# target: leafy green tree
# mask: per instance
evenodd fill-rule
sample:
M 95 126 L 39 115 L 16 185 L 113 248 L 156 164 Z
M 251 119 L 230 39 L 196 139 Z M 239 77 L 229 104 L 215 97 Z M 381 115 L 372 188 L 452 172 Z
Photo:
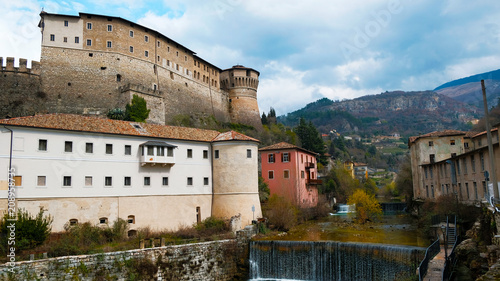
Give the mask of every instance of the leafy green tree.
M 34 216 L 24 209 L 17 209 L 17 221 L 9 221 L 10 216 L 6 213 L 0 223 L 0 239 L 2 247 L 6 247 L 11 246 L 21 250 L 30 249 L 42 244 L 48 237 L 51 231 L 51 225 L 54 219 L 50 216 L 44 216 L 44 211 L 40 210 L 38 214 Z M 15 244 L 9 244 L 9 239 L 11 231 L 15 231 Z
M 269 123 L 267 117 L 265 113 L 262 113 L 261 122 L 263 125 L 268 125 Z
M 126 109 L 125 114 L 126 112 L 126 120 L 131 121 L 139 122 L 143 122 L 149 117 L 150 109 L 147 108 L 147 104 L 144 98 L 140 97 L 134 94 L 131 103 L 126 105 Z
M 370 220 L 378 219 L 382 214 L 382 209 L 379 203 L 376 199 L 374 195 L 370 195 L 360 189 L 358 189 L 349 197 L 348 202 L 349 205 L 354 204 L 356 205 L 356 219 L 358 223 L 364 223 Z

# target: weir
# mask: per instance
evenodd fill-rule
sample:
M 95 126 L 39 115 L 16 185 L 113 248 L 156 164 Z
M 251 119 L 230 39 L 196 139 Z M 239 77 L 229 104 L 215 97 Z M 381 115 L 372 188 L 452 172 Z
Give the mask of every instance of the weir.
M 298 280 L 401 280 L 411 276 L 415 276 L 417 268 L 425 253 L 425 248 L 379 244 L 347 243 L 331 241 L 321 242 L 287 241 L 252 241 L 250 245 L 250 280 L 279 280 L 283 279 Z

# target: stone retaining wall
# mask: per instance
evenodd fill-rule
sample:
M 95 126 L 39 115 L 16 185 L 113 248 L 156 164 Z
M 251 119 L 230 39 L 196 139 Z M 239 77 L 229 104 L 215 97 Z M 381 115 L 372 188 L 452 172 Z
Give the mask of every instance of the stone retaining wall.
M 6 264 L 0 266 L 0 280 L 246 280 L 248 273 L 248 239 L 232 239 L 218 241 L 181 245 L 105 253 L 92 255 L 69 256 L 32 261 L 17 262 L 13 268 Z

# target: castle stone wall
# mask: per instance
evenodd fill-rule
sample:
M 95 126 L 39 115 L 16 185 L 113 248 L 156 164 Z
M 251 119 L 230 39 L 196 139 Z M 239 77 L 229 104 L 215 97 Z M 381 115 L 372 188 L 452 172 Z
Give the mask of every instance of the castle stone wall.
M 48 48 L 44 47 L 42 51 L 42 90 L 48 94 L 47 108 L 53 112 L 84 114 L 106 114 L 108 110 L 117 107 L 124 109 L 128 101 L 124 100 L 121 90 L 125 85 L 139 85 L 149 91 L 162 91 L 164 105 L 148 105 L 152 110 L 155 121 L 163 120 L 157 116 L 164 113 L 164 122 L 169 123 L 175 116 L 180 114 L 208 116 L 213 114 L 219 121 L 229 122 L 228 101 L 227 93 L 208 87 L 173 69 L 156 65 L 148 61 L 116 53 L 57 48 Z
M 41 91 L 40 82 L 40 67 L 38 62 L 32 60 L 32 68 L 27 68 L 27 59 L 19 59 L 19 67 L 14 67 L 15 59 L 11 57 L 6 59 L 6 65 L 3 67 L 3 58 L 0 57 L 0 118 L 32 115 L 38 112 L 43 112 L 47 110 L 45 104 L 47 94 Z

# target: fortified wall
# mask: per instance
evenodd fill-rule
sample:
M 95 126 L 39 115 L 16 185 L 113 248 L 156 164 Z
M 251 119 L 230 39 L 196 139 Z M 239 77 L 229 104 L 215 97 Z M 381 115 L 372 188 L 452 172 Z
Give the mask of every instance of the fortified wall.
M 14 67 L 15 62 L 15 58 L 11 57 L 6 58 L 5 67 L 3 58 L 0 56 L 0 118 L 32 115 L 38 112 L 43 112 L 47 111 L 45 102 L 47 98 L 45 93 L 41 89 L 40 74 L 40 62 L 32 61 L 32 68 L 27 68 L 27 59 L 19 59 L 19 67 Z
M 110 109 L 117 108 L 125 109 L 125 105 L 129 103 L 134 94 L 145 98 L 151 111 L 148 122 L 163 124 L 170 124 L 175 117 L 188 115 L 193 118 L 213 116 L 219 121 L 247 124 L 261 129 L 260 116 L 257 101 L 257 92 L 259 72 L 239 65 L 223 70 L 201 58 L 193 51 L 158 32 L 121 18 L 99 15 L 81 13 L 77 16 L 56 14 L 41 12 L 39 26 L 42 33 L 41 56 L 40 63 L 33 61 L 31 70 L 26 67 L 26 60 L 21 59 L 19 68 L 14 68 L 14 58 L 9 58 L 0 78 L 0 118 L 24 116 L 39 113 L 66 113 L 105 116 Z

